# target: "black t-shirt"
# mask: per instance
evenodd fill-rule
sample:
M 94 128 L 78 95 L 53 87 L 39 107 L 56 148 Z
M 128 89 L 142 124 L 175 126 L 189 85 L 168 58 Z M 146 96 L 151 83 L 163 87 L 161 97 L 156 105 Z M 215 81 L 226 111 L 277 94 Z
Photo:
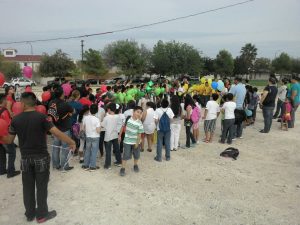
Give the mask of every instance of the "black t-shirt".
M 44 155 L 48 155 L 47 146 L 46 133 L 54 126 L 52 122 L 48 121 L 47 116 L 41 113 L 34 111 L 24 112 L 14 117 L 12 121 L 9 129 L 9 133 L 13 135 L 18 135 L 20 150 L 21 148 L 21 156 Z
M 74 112 L 74 109 L 69 104 L 64 101 L 60 99 L 58 99 L 54 100 L 57 106 L 57 113 L 59 118 L 57 122 L 55 122 L 55 125 L 60 131 L 65 132 L 71 129 L 72 125 L 71 116 L 68 114 Z
M 268 91 L 268 93 L 264 101 L 263 102 L 263 106 L 270 107 L 275 107 L 275 102 L 278 90 L 276 86 L 269 86 L 269 85 L 265 87 L 264 91 Z

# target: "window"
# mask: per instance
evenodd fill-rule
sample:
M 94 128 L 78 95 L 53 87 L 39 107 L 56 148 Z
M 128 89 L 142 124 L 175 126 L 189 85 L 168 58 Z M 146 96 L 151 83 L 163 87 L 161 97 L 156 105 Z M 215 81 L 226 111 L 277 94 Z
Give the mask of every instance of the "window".
M 27 63 L 24 63 L 24 66 L 27 66 Z
M 14 54 L 14 52 L 12 51 L 6 51 L 5 54 L 6 55 L 10 56 Z

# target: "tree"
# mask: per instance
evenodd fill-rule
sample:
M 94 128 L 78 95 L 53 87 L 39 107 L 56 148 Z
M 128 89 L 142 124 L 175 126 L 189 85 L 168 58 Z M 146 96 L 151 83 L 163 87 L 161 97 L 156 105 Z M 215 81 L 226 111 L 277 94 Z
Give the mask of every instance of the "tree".
M 153 67 L 155 72 L 162 75 L 177 75 L 181 74 L 198 75 L 202 71 L 203 63 L 199 53 L 195 48 L 185 43 L 181 43 L 173 41 L 164 43 L 163 41 L 159 41 L 153 48 L 152 61 Z
M 300 74 L 300 58 L 293 58 L 292 61 L 292 67 L 291 71 L 294 73 Z
M 275 58 L 272 62 L 272 65 L 274 72 L 282 74 L 286 73 L 290 73 L 292 69 L 292 61 L 290 57 L 287 53 L 281 53 L 279 57 Z
M 74 69 L 75 65 L 71 59 L 69 58 L 67 54 L 63 52 L 59 49 L 52 55 L 44 54 L 40 65 L 39 70 L 42 76 L 48 76 L 63 77 L 70 74 L 70 71 Z
M 114 42 L 106 46 L 103 51 L 103 55 L 106 62 L 109 66 L 117 66 L 121 71 L 123 73 L 126 75 L 135 75 L 146 72 L 146 59 L 142 53 L 141 47 L 139 46 L 137 42 L 128 40 L 122 40 L 120 41 Z M 145 47 L 143 47 L 143 53 L 145 53 Z
M 246 45 L 242 47 L 240 53 L 241 53 L 240 58 L 241 58 L 240 62 L 243 62 L 245 68 L 242 69 L 243 72 L 247 67 L 247 74 L 251 71 L 253 70 L 254 64 L 257 54 L 257 49 L 254 44 L 253 46 L 251 43 L 247 43 Z
M 21 75 L 21 71 L 20 67 L 18 63 L 14 62 L 5 61 L 3 56 L 1 54 L 0 57 L 0 70 L 5 76 L 7 81 L 14 77 L 19 77 Z
M 203 69 L 202 71 L 204 75 L 214 74 L 215 72 L 215 68 L 214 66 L 215 62 L 214 64 L 214 59 L 208 58 L 210 57 L 207 57 L 203 58 Z
M 83 70 L 88 74 L 95 75 L 102 75 L 106 73 L 107 71 L 103 60 L 101 55 L 100 51 L 95 50 L 91 49 L 88 49 L 88 51 L 85 51 L 84 54 L 83 66 Z
M 225 50 L 221 50 L 218 54 L 214 62 L 214 64 L 215 72 L 220 75 L 222 76 L 220 77 L 225 77 L 229 75 L 232 75 L 234 67 L 234 61 L 232 56 L 229 52 Z
M 247 67 L 246 63 L 244 58 L 240 56 L 239 56 L 234 59 L 234 68 L 233 73 L 234 75 L 238 75 L 247 74 L 248 72 L 248 68 L 250 67 Z

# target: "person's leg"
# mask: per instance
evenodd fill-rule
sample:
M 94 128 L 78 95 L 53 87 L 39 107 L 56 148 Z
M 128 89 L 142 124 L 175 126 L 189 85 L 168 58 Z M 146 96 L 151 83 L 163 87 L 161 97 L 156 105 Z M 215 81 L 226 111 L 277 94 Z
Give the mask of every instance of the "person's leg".
M 47 216 L 48 212 L 47 197 L 48 191 L 49 173 L 50 175 L 49 169 L 49 165 L 50 159 L 46 157 L 46 158 L 36 160 L 35 163 L 35 177 L 37 193 L 37 210 L 36 215 L 37 219 L 41 218 L 45 218 Z
M 112 140 L 112 142 L 113 148 L 115 152 L 115 158 L 117 163 L 120 164 L 122 163 L 122 161 L 120 149 L 118 141 L 118 139 L 116 139 Z
M 89 167 L 90 167 L 91 149 L 92 151 L 92 142 L 91 138 L 89 138 L 87 137 L 85 142 L 86 144 L 84 155 L 84 164 L 83 162 L 84 167 L 88 168 Z
M 104 154 L 104 149 L 103 151 L 104 143 L 105 131 L 101 131 L 100 134 L 99 146 L 100 154 L 101 158 Z
M 229 122 L 228 126 L 228 130 L 227 143 L 230 144 L 232 143 L 233 132 L 234 130 L 234 125 L 235 119 L 231 119 Z
M 195 138 L 191 131 L 191 129 L 189 129 L 190 134 L 190 138 L 192 142 L 192 144 L 195 144 L 196 142 Z
M 280 114 L 281 107 L 283 103 L 283 101 L 282 101 L 278 98 L 277 104 L 276 107 L 276 111 L 274 115 L 273 116 L 274 119 L 276 119 Z
M 243 122 L 238 122 L 240 123 L 236 124 L 236 136 L 237 138 L 241 138 L 243 133 Z
M 291 119 L 292 120 L 288 121 L 288 128 L 294 128 L 295 118 L 295 114 L 299 106 L 300 105 L 297 105 L 293 107 L 292 108 L 290 115 L 291 113 Z
M 52 167 L 58 169 L 60 168 L 60 150 L 61 142 L 55 135 L 53 140 L 52 157 Z
M 92 138 L 91 147 L 90 165 L 90 168 L 96 168 L 97 152 L 98 152 L 99 144 L 99 138 Z
M 223 121 L 223 128 L 221 138 L 221 142 L 224 143 L 226 139 L 228 133 L 230 122 L 229 124 L 229 120 L 225 119 Z
M 155 134 L 147 134 L 147 140 L 148 146 L 148 150 L 152 150 L 152 146 L 153 142 L 152 144 L 153 136 Z
M 105 144 L 105 154 L 106 152 L 105 159 L 105 163 L 104 167 L 107 168 L 109 168 L 111 165 L 111 153 L 112 141 L 107 141 L 109 142 L 104 142 Z
M 273 112 L 274 108 L 272 107 L 265 107 L 264 118 L 265 122 L 265 126 L 264 130 L 267 134 L 269 132 L 272 124 L 273 114 Z
M 125 136 L 125 132 L 123 132 L 121 136 L 120 148 L 120 152 L 123 153 L 124 147 L 124 143 L 123 143 Z
M 61 168 L 64 169 L 65 169 L 69 167 L 69 163 L 67 163 L 68 157 L 70 150 L 69 152 L 69 147 L 67 143 L 65 142 L 60 142 L 62 143 L 61 146 L 62 146 L 61 153 Z M 63 133 L 67 134 L 66 135 L 70 137 L 70 131 L 67 131 Z
M 28 218 L 34 218 L 35 216 L 35 208 L 36 204 L 35 197 L 35 178 L 34 169 L 32 165 L 30 164 L 30 160 L 24 159 L 22 159 L 21 162 L 22 174 L 23 194 L 23 200 L 25 208 L 25 216 Z
M 166 152 L 165 154 L 166 160 L 169 160 L 170 158 L 170 139 L 171 131 L 168 132 L 164 134 L 164 139 Z
M 186 132 L 186 147 L 189 148 L 190 146 L 190 142 L 191 136 L 190 138 L 191 135 L 190 126 L 185 126 Z
M 84 150 L 85 140 L 84 139 L 80 139 L 79 154 L 79 158 L 81 163 L 82 163 L 84 158 L 83 159 L 84 154 Z
M 15 171 L 15 167 L 14 165 L 16 157 L 16 149 L 14 143 L 10 144 L 5 145 L 6 149 L 6 151 L 8 154 L 8 161 L 7 174 L 10 175 L 8 174 L 13 174 Z
M 253 120 L 253 124 L 255 122 L 256 118 L 257 107 L 258 106 L 254 107 L 252 118 Z
M 0 175 L 2 175 L 6 173 L 7 173 L 6 166 L 6 150 L 4 146 L 2 145 L 4 144 L 0 144 Z
M 173 151 L 175 144 L 175 135 L 176 129 L 175 131 L 176 127 L 176 124 L 171 124 L 170 128 L 171 128 L 170 144 L 170 149 Z
M 163 137 L 163 133 L 161 131 L 157 131 L 157 150 L 156 159 L 159 161 L 161 161 L 162 157 L 162 151 Z
M 181 124 L 176 124 L 174 132 L 174 147 L 177 151 L 178 147 L 180 134 L 181 128 Z

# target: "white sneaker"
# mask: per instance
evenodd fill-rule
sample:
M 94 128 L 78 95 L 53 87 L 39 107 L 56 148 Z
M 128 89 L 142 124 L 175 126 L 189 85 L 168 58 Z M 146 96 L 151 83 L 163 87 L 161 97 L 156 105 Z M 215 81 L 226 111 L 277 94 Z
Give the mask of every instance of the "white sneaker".
M 196 144 L 200 144 L 200 141 L 197 141 Z
M 242 135 L 240 138 L 239 136 L 239 139 L 243 139 Z
M 232 141 L 236 141 L 236 138 L 233 138 Z

